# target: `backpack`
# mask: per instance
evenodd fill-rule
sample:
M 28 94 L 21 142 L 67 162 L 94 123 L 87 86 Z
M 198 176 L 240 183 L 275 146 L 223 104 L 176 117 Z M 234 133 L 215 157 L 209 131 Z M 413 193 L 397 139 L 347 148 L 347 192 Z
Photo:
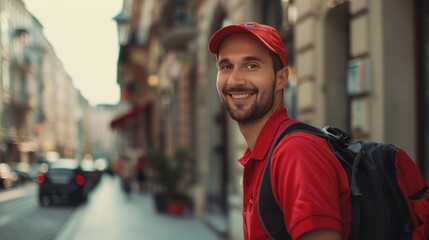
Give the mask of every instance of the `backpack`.
M 396 157 L 397 147 L 391 144 L 386 144 L 363 140 L 352 142 L 347 134 L 339 129 L 332 127 L 327 127 L 320 129 L 298 121 L 289 125 L 280 133 L 271 146 L 259 187 L 258 213 L 262 224 L 269 236 L 273 239 L 291 239 L 285 227 L 283 214 L 273 195 L 270 179 L 270 165 L 272 152 L 275 147 L 285 135 L 298 131 L 302 131 L 314 134 L 325 139 L 345 170 L 348 176 L 352 202 L 352 219 L 350 235 L 349 239 L 354 240 L 422 240 L 426 237 L 429 225 L 429 191 L 420 171 L 412 160 L 405 153 L 405 157 Z

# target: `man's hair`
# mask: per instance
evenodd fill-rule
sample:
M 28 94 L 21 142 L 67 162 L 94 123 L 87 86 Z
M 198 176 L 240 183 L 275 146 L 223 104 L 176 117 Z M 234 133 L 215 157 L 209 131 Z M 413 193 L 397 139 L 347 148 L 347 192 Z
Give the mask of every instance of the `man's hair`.
M 277 72 L 283 68 L 283 65 L 281 60 L 278 55 L 270 51 L 269 53 L 271 57 L 273 65 L 274 74 L 276 77 Z M 284 93 L 282 91 L 282 103 L 284 98 Z
M 274 73 L 276 73 L 283 68 L 283 65 L 280 59 L 277 54 L 274 53 L 270 51 L 271 52 L 269 52 L 273 63 L 273 67 Z

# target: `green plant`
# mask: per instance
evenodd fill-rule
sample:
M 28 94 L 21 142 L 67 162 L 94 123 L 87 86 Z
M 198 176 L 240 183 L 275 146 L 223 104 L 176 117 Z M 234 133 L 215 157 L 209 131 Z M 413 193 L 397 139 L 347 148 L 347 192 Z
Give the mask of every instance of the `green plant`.
M 186 200 L 188 199 L 187 195 L 182 192 L 179 187 L 180 182 L 184 174 L 185 169 L 185 165 L 190 158 L 189 150 L 182 149 L 178 149 L 172 158 L 168 158 L 168 157 L 164 152 L 160 151 L 150 153 L 148 157 L 151 166 L 153 171 L 152 181 L 157 185 L 158 189 L 162 189 L 165 194 L 166 194 L 168 199 L 182 200 Z
M 162 187 L 166 185 L 166 180 L 165 180 L 168 176 L 169 172 L 168 159 L 164 152 L 160 151 L 153 151 L 155 152 L 151 152 L 148 156 L 149 163 L 151 168 L 153 172 L 151 180 L 156 184 L 161 186 Z

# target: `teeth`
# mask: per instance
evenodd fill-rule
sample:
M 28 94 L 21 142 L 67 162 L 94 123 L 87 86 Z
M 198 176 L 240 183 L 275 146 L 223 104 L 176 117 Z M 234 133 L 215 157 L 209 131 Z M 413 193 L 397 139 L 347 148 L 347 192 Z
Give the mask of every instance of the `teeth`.
M 240 99 L 245 98 L 250 96 L 252 94 L 245 93 L 247 94 L 236 94 L 232 95 L 231 94 L 232 98 L 236 99 Z

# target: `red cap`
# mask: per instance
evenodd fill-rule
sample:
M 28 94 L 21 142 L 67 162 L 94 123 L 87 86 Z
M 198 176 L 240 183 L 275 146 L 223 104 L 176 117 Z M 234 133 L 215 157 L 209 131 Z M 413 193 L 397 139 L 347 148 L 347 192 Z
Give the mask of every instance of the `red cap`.
M 286 52 L 284 46 L 280 37 L 276 29 L 270 26 L 265 25 L 254 22 L 241 22 L 243 23 L 229 25 L 222 28 L 215 32 L 211 38 L 209 42 L 209 51 L 217 56 L 219 51 L 219 47 L 224 39 L 229 36 L 233 34 L 240 33 L 248 33 L 254 36 L 258 40 L 269 50 L 277 55 L 280 59 L 284 68 L 286 65 Z

